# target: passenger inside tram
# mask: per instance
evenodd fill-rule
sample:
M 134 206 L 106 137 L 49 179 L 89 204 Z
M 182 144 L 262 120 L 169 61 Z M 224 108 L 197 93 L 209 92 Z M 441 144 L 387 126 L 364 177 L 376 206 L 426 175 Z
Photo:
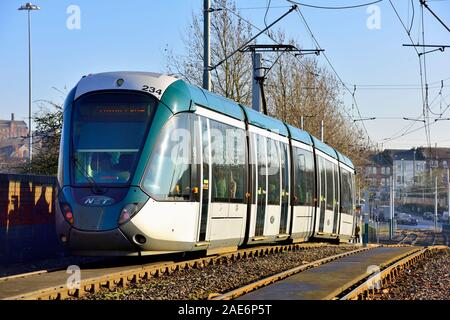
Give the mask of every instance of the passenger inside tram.
M 215 192 L 215 198 L 222 199 L 224 199 L 228 197 L 227 192 L 227 181 L 224 170 L 222 167 L 218 167 L 217 170 L 213 170 L 215 171 L 215 175 L 214 179 L 215 183 L 214 182 L 215 188 L 214 187 Z
M 279 202 L 279 192 L 277 192 L 277 186 L 274 184 L 270 183 L 269 185 L 268 192 L 268 200 L 269 204 L 275 204 L 278 200 Z
M 241 187 L 241 178 L 236 170 L 227 170 L 223 167 L 216 167 L 213 171 L 214 198 L 223 201 L 228 201 L 231 199 L 240 199 L 243 191 Z
M 134 154 L 126 153 L 122 153 L 118 158 L 118 162 L 113 167 L 118 173 L 119 179 L 122 181 L 126 181 L 129 179 L 131 170 L 133 165 L 135 156 Z
M 95 180 L 100 182 L 104 180 L 108 180 L 110 179 L 109 175 L 111 174 L 113 170 L 112 161 L 112 157 L 110 153 L 102 152 L 100 152 L 95 154 L 92 158 L 91 163 L 91 168 L 93 172 L 93 176 Z
M 230 173 L 231 174 L 230 179 L 230 199 L 236 199 L 237 195 L 237 187 L 238 185 L 236 180 L 234 179 L 238 179 L 238 175 L 231 170 Z

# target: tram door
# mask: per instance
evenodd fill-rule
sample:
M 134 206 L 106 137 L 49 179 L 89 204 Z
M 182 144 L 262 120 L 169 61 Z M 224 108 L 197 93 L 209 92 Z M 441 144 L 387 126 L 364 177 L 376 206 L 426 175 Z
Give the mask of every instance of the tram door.
M 252 210 L 254 214 L 254 237 L 260 237 L 273 239 L 280 234 L 286 234 L 289 221 L 288 209 L 289 205 L 288 199 L 289 195 L 289 190 L 287 177 L 289 172 L 287 154 L 284 144 L 276 140 L 256 134 L 252 134 L 252 140 L 254 149 L 253 152 L 256 168 L 256 172 L 254 184 L 254 189 L 256 193 L 256 205 L 252 205 Z M 283 184 L 283 177 L 286 181 Z
M 255 178 L 256 200 L 256 215 L 255 236 L 262 236 L 264 233 L 264 229 L 266 214 L 267 192 L 267 180 L 266 169 L 267 165 L 266 150 L 266 138 L 258 135 L 253 135 L 253 141 L 256 147 L 255 161 L 257 174 Z
M 211 242 L 210 248 L 215 246 L 238 245 L 244 237 L 245 230 L 246 204 L 246 178 L 245 174 L 246 166 L 246 145 L 245 141 L 246 137 L 244 129 L 232 126 L 212 119 L 200 118 L 202 159 L 201 160 L 201 199 L 198 240 Z
M 334 234 L 338 234 L 339 230 L 338 229 L 338 225 L 340 222 L 340 217 L 339 213 L 340 205 L 340 194 L 339 173 L 339 169 L 337 164 L 333 164 L 334 182 L 334 200 L 335 198 L 333 209 L 333 228 L 332 233 Z
M 337 198 L 337 182 L 335 182 L 334 164 L 330 161 L 321 156 L 317 155 L 318 173 L 318 207 L 316 221 L 316 231 L 318 235 L 329 234 L 334 234 L 337 226 L 337 221 L 334 220 L 338 218 L 338 211 L 336 211 L 338 207 Z
M 325 217 L 326 197 L 326 180 L 325 161 L 322 157 L 318 156 L 316 161 L 317 165 L 317 173 L 318 177 L 317 178 L 318 200 L 318 204 L 316 222 L 316 231 L 319 235 L 323 234 L 324 230 Z
M 202 137 L 201 142 L 200 151 L 202 155 L 201 160 L 201 165 L 202 169 L 200 172 L 201 197 L 200 214 L 199 232 L 198 241 L 202 242 L 206 240 L 208 219 L 209 215 L 210 199 L 211 198 L 210 191 L 210 168 L 209 127 L 207 119 L 200 119 L 199 123 L 201 130 L 201 135 Z
M 267 188 L 267 207 L 266 211 L 267 215 L 267 222 L 266 231 L 268 235 L 278 235 L 281 217 L 281 174 L 280 165 L 281 161 L 280 154 L 280 143 L 272 139 L 267 139 L 267 179 L 268 183 Z
M 288 234 L 289 230 L 290 216 L 289 214 L 290 210 L 290 174 L 289 149 L 289 145 L 284 143 L 280 143 L 280 148 L 281 170 L 281 210 L 280 225 L 279 234 L 282 235 Z

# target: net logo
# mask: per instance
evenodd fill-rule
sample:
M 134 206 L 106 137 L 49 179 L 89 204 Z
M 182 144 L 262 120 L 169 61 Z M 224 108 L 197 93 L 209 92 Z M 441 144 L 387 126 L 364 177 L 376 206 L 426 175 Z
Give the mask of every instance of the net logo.
M 111 205 L 114 203 L 114 199 L 104 196 L 87 196 L 89 197 L 85 197 L 82 199 L 82 203 L 87 206 L 104 206 Z

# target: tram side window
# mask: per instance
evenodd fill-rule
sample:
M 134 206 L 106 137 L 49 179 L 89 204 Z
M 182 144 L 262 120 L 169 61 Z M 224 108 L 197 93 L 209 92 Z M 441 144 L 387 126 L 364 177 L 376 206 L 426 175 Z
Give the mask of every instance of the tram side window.
M 267 168 L 267 155 L 266 151 L 267 147 L 267 141 L 266 143 L 267 138 L 263 136 L 255 134 L 254 137 L 256 145 L 257 150 L 256 154 L 257 176 L 257 182 L 258 186 L 257 195 L 258 206 L 260 206 L 264 203 L 265 205 L 266 192 L 267 188 L 266 184 Z
M 318 169 L 320 184 L 320 199 L 319 197 L 321 209 L 325 205 L 326 197 L 326 174 L 325 159 L 323 158 L 318 156 L 319 169 Z
M 245 173 L 246 155 L 245 157 L 246 140 L 245 131 L 210 119 L 211 150 L 212 166 L 212 202 L 227 202 L 240 203 L 244 202 L 246 177 Z
M 267 158 L 268 166 L 267 170 L 268 180 L 268 204 L 273 205 L 280 205 L 280 157 L 279 142 L 271 139 L 267 139 Z
M 337 213 L 339 209 L 338 205 L 340 200 L 339 199 L 339 173 L 338 166 L 334 164 L 333 166 L 334 172 L 334 196 L 335 200 L 334 205 L 334 209 L 335 213 Z
M 326 209 L 329 210 L 333 210 L 333 205 L 335 200 L 334 197 L 335 193 L 334 191 L 333 176 L 334 178 L 333 169 L 333 165 L 330 161 L 326 160 L 325 159 L 326 173 L 326 189 L 327 187 L 326 196 Z
M 188 201 L 193 200 L 191 197 L 191 181 L 192 153 L 195 148 L 192 147 L 194 128 L 194 116 L 187 114 L 181 114 L 173 117 L 165 126 L 160 133 L 155 144 L 145 176 L 143 187 L 155 200 L 168 201 Z
M 245 202 L 246 184 L 246 134 L 243 129 L 227 126 L 227 153 L 228 157 L 227 157 L 230 173 L 230 202 L 242 203 Z
M 352 204 L 351 183 L 351 176 L 349 172 L 345 170 L 341 170 L 341 189 L 342 187 L 341 194 L 341 212 L 348 214 L 352 214 L 352 208 L 353 202 Z
M 355 214 L 354 206 L 355 188 L 355 176 L 353 173 L 349 173 L 350 187 L 350 194 L 349 199 L 350 197 L 349 204 L 350 202 L 349 209 L 350 214 Z
M 295 177 L 294 200 L 296 198 L 295 205 L 308 206 L 314 206 L 313 198 L 315 185 L 314 170 L 314 163 L 313 156 L 312 152 L 305 150 L 299 148 L 293 147 L 294 159 Z
M 288 160 L 289 156 L 288 149 L 288 145 L 283 143 L 280 144 L 281 162 L 282 184 L 282 200 L 287 202 L 287 198 L 289 195 L 289 169 Z

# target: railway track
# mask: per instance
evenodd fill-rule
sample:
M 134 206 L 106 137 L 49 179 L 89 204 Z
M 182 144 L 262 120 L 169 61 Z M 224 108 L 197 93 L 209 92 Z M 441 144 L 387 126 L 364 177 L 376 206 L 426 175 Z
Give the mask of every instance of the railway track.
M 380 291 L 385 286 L 396 281 L 403 271 L 419 261 L 432 255 L 433 252 L 437 250 L 449 250 L 448 246 L 444 246 L 433 246 L 424 248 L 416 252 L 409 254 L 403 258 L 384 267 L 379 273 L 365 277 L 364 279 L 361 279 L 360 283 L 340 294 L 338 298 L 342 300 L 361 300 L 369 298 Z
M 214 294 L 210 296 L 210 300 L 229 300 L 234 299 L 253 291 L 289 277 L 296 274 L 307 270 L 344 257 L 366 251 L 371 249 L 374 247 L 368 247 L 360 249 L 328 257 L 303 265 L 287 270 L 244 286 L 223 294 Z
M 407 233 L 401 241 L 399 241 L 399 244 L 404 244 L 415 245 L 416 241 L 417 241 L 418 235 L 417 233 Z
M 141 265 L 133 265 L 105 266 L 100 264 L 89 269 L 82 269 L 82 278 L 76 287 L 67 286 L 67 280 L 70 275 L 65 270 L 57 270 L 50 272 L 45 271 L 12 276 L 13 277 L 0 278 L 0 299 L 13 300 L 17 299 L 22 300 L 58 300 L 70 298 L 78 298 L 90 293 L 94 293 L 104 288 L 111 289 L 118 287 L 126 287 L 131 284 L 140 282 L 151 278 L 173 273 L 178 270 L 185 270 L 193 268 L 202 268 L 209 265 L 215 265 L 252 257 L 257 257 L 276 253 L 292 251 L 308 248 L 324 247 L 330 244 L 314 243 L 301 244 L 277 245 L 241 249 L 235 252 L 219 255 L 179 261 L 168 261 L 152 262 Z
M 170 274 L 178 270 L 199 269 L 208 266 L 217 265 L 252 257 L 259 257 L 276 253 L 293 251 L 305 248 L 311 248 L 327 246 L 327 244 L 309 243 L 305 244 L 298 244 L 258 247 L 242 249 L 235 252 L 213 256 L 192 258 L 179 261 L 175 259 L 162 261 L 146 261 L 146 263 L 129 265 L 126 261 L 119 262 L 115 261 L 91 263 L 81 266 L 83 277 L 78 287 L 70 288 L 65 284 L 69 275 L 65 269 L 33 272 L 10 277 L 0 278 L 0 299 L 37 299 L 48 300 L 74 298 L 80 298 L 87 294 L 95 293 L 103 289 L 113 289 L 117 287 L 125 287 L 152 278 Z M 250 284 L 249 287 L 254 288 L 262 287 L 293 275 L 348 256 L 360 253 L 377 247 L 398 248 L 408 248 L 415 244 L 429 245 L 433 242 L 437 244 L 445 244 L 448 240 L 445 234 L 436 235 L 432 232 L 425 232 L 415 231 L 399 235 L 399 239 L 396 245 L 388 245 L 372 246 L 324 258 L 283 272 L 262 280 L 257 284 Z M 246 288 L 237 290 L 245 293 L 253 291 Z
M 436 232 L 434 230 L 420 229 L 415 229 L 406 231 L 404 229 L 401 233 L 397 233 L 392 240 L 386 240 L 382 242 L 387 245 L 398 244 L 424 246 L 445 245 L 449 246 L 448 240 L 448 236 L 446 233 Z
M 389 282 L 394 281 L 398 274 L 405 268 L 421 259 L 425 258 L 434 250 L 441 250 L 447 247 L 438 246 L 423 248 L 399 245 L 389 246 L 384 245 L 355 251 L 326 258 L 288 270 L 223 294 L 210 297 L 213 300 L 248 299 L 256 300 L 273 299 L 289 300 L 296 299 L 319 299 L 332 300 L 339 299 L 346 300 L 363 298 Z M 368 269 L 361 273 L 346 278 L 345 271 L 348 273 L 349 266 L 355 266 L 358 259 L 363 257 L 372 258 L 371 262 L 378 261 L 380 263 L 376 274 L 367 273 Z M 388 248 L 397 251 L 386 254 Z M 376 249 L 386 251 L 372 254 Z M 335 274 L 329 272 L 334 270 Z

